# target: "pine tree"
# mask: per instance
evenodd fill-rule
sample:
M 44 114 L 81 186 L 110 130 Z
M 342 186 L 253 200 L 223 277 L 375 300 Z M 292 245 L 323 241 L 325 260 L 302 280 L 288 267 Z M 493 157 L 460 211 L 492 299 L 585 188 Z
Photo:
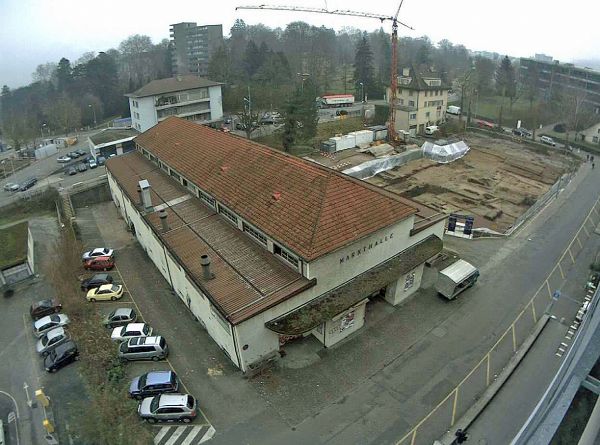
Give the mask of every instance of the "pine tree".
M 502 60 L 498 67 L 496 71 L 495 77 L 496 83 L 496 87 L 498 94 L 502 96 L 511 98 L 516 95 L 516 82 L 514 68 L 508 56 L 505 56 Z
M 354 77 L 356 94 L 360 96 L 364 88 L 364 95 L 366 96 L 376 90 L 375 84 L 373 62 L 373 54 L 365 33 L 362 38 L 358 43 L 356 48 L 354 68 Z M 364 85 L 361 87 L 361 83 Z

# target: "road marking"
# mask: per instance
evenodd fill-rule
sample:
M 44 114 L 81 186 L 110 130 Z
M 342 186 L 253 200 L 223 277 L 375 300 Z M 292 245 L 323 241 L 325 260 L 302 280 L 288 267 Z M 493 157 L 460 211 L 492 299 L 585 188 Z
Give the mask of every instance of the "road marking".
M 176 428 L 175 432 L 173 434 L 165 444 L 166 445 L 172 445 L 176 442 L 186 429 L 186 426 L 181 426 Z
M 562 354 L 556 353 L 555 354 L 556 356 L 560 358 L 561 356 L 562 358 Z
M 214 427 L 211 425 L 200 441 L 199 443 L 201 444 L 211 439 L 214 435 L 216 431 Z
M 589 233 L 586 227 L 585 226 L 584 224 L 582 227 L 584 231 L 585 231 L 587 236 L 589 237 L 590 234 Z
M 564 280 L 565 278 L 560 261 L 558 264 L 559 271 L 562 279 Z
M 583 246 L 580 240 L 579 241 L 579 237 L 577 235 L 576 239 L 581 249 L 582 247 L 583 249 Z
M 200 432 L 202 430 L 203 426 L 196 426 L 192 428 L 192 430 L 181 444 L 182 445 L 190 445 L 195 438 Z
M 569 252 L 570 257 L 572 261 L 572 264 L 576 263 L 575 262 L 573 255 L 570 248 L 569 248 L 568 252 Z
M 166 434 L 170 431 L 170 427 L 164 426 L 166 427 L 162 427 L 159 433 L 155 436 L 154 440 L 154 444 L 159 444 L 160 442 Z
M 546 283 L 548 291 L 550 297 L 552 297 L 552 295 L 553 295 L 551 290 L 550 285 L 547 279 L 546 278 Z
M 454 401 L 453 399 L 452 417 L 450 426 L 453 426 L 455 423 L 456 410 L 457 406 L 457 402 L 458 396 L 459 386 L 457 386 L 455 390 Z

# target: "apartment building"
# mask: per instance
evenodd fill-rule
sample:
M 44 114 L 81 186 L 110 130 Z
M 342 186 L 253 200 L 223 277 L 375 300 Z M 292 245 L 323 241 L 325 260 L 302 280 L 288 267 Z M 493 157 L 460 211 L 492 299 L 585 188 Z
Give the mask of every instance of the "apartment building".
M 219 47 L 223 45 L 223 36 L 222 25 L 202 25 L 198 26 L 195 22 L 184 22 L 170 25 L 170 35 L 172 47 L 172 70 L 173 74 L 185 75 L 190 73 L 194 73 L 201 76 L 208 76 L 208 64 L 212 55 Z

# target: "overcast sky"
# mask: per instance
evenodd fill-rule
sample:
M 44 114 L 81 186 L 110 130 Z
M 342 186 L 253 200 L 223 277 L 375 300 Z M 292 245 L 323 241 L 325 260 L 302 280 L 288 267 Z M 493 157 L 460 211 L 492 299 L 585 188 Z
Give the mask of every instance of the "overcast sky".
M 115 47 L 128 36 L 134 34 L 148 34 L 155 43 L 169 36 L 169 24 L 186 21 L 202 24 L 222 24 L 226 36 L 235 19 L 240 18 L 248 24 L 262 23 L 271 27 L 284 27 L 288 22 L 301 20 L 317 26 L 322 25 L 339 29 L 346 25 L 370 31 L 382 26 L 378 20 L 276 11 L 234 11 L 239 5 L 276 4 L 324 8 L 326 0 L 223 0 L 217 1 L 193 0 L 170 0 L 166 2 L 151 0 L 0 0 L 0 85 L 21 86 L 31 82 L 31 74 L 39 64 L 51 61 L 57 62 L 63 56 L 73 61 L 86 51 L 100 51 Z M 401 20 L 411 25 L 415 30 L 400 29 L 400 36 L 418 37 L 426 34 L 435 43 L 445 38 L 456 44 L 464 44 L 468 49 L 493 51 L 514 56 L 531 56 L 535 53 L 546 53 L 565 63 L 580 59 L 600 59 L 600 28 L 597 24 L 600 3 L 592 0 L 557 1 L 553 0 L 505 0 L 501 2 L 474 0 L 405 0 L 400 15 Z M 393 16 L 399 0 L 328 0 L 328 9 L 348 9 Z M 382 24 L 389 33 L 391 27 L 389 22 Z

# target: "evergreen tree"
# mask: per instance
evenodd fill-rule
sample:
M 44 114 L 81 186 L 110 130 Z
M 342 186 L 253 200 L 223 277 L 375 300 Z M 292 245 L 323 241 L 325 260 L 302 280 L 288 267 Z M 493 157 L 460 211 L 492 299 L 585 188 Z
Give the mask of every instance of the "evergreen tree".
M 505 56 L 497 68 L 495 73 L 496 87 L 498 94 L 504 97 L 508 97 L 511 98 L 516 96 L 516 82 L 514 68 L 508 56 Z
M 247 78 L 252 78 L 259 68 L 261 63 L 261 55 L 259 49 L 253 40 L 250 40 L 247 45 L 244 56 L 244 67 Z
M 63 92 L 69 89 L 73 82 L 73 77 L 72 68 L 69 60 L 63 57 L 59 62 L 56 71 L 56 75 L 58 84 L 57 87 L 59 91 Z
M 229 54 L 224 46 L 220 46 L 213 54 L 209 62 L 208 71 L 208 76 L 210 80 L 227 83 L 230 82 L 230 65 Z
M 316 134 L 318 119 L 317 105 L 314 99 L 316 96 L 316 85 L 309 79 L 304 82 L 304 85 L 297 89 L 287 102 L 284 113 L 284 124 L 282 144 L 285 151 L 289 151 L 290 148 L 300 142 L 309 142 Z
M 364 89 L 365 96 L 376 91 L 374 78 L 373 55 L 365 33 L 358 43 L 356 48 L 354 68 L 355 93 L 360 96 Z M 364 85 L 361 87 L 360 82 Z

